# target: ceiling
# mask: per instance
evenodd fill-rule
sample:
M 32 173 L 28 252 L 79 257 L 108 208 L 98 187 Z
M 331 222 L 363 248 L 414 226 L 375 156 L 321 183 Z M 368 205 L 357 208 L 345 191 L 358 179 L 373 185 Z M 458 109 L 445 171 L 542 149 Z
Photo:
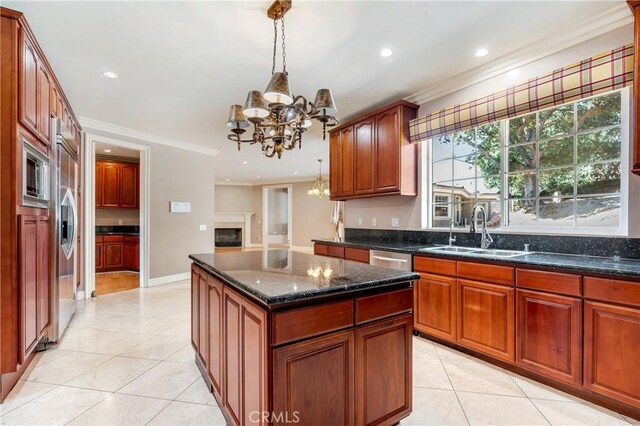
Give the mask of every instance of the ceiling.
M 128 158 L 127 159 L 140 159 L 140 151 L 124 148 L 103 142 L 97 141 L 95 143 L 95 149 L 96 155 L 103 157 Z
M 226 137 L 225 121 L 230 103 L 243 103 L 250 89 L 264 90 L 270 77 L 273 27 L 265 12 L 271 1 L 169 2 L 21 2 L 3 1 L 3 6 L 23 11 L 65 91 L 77 115 L 144 132 L 220 150 L 214 161 L 218 181 L 258 183 L 317 175 L 317 158 L 328 160 L 328 141 L 323 141 L 318 123 L 304 136 L 302 150 L 286 151 L 281 160 L 263 158 L 257 146 L 243 146 L 241 153 Z M 555 34 L 560 33 L 621 4 L 620 2 L 594 1 L 523 2 L 401 1 L 296 1 L 286 17 L 287 62 L 292 92 L 313 98 L 318 87 L 332 88 L 341 120 L 389 101 L 405 97 L 496 60 Z M 485 46 L 490 54 L 481 58 L 474 57 L 475 50 Z M 378 54 L 383 47 L 392 49 L 393 55 L 385 59 Z M 103 71 L 116 71 L 118 79 L 104 78 Z

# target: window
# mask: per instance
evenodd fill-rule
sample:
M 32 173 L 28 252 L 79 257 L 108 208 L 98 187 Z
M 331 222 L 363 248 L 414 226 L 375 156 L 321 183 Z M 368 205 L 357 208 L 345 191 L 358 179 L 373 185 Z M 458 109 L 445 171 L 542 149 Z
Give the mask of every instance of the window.
M 624 123 L 627 119 L 621 90 L 528 114 L 432 139 L 430 146 L 430 201 L 432 214 L 428 222 L 430 227 L 468 226 L 471 219 L 471 211 L 475 204 L 483 205 L 488 212 L 487 226 L 494 228 L 567 232 L 620 229 L 623 224 L 620 194 L 626 177 L 622 172 Z

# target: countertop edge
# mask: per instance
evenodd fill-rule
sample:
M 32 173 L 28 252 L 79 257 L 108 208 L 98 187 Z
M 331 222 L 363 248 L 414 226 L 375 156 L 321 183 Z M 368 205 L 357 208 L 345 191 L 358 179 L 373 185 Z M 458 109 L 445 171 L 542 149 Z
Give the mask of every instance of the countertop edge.
M 614 278 L 624 278 L 636 281 L 640 281 L 640 273 L 636 273 L 625 271 L 618 271 L 596 266 L 584 266 L 565 264 L 552 264 L 544 262 L 537 262 L 534 260 L 519 258 L 494 258 L 483 256 L 464 255 L 453 253 L 442 253 L 423 251 L 419 249 L 430 245 L 417 243 L 413 246 L 409 243 L 399 243 L 405 247 L 391 247 L 384 245 L 376 245 L 376 243 L 358 242 L 345 242 L 317 239 L 312 239 L 312 242 L 317 243 L 344 247 L 359 248 L 373 250 L 379 250 L 409 254 L 421 256 L 448 259 L 505 265 L 517 267 L 533 266 L 543 268 L 562 271 L 571 271 L 583 274 L 590 274 Z M 569 255 L 556 253 L 538 252 L 540 254 L 564 256 L 580 256 L 578 255 Z M 599 260 L 597 256 L 590 257 Z M 390 242 L 384 244 L 394 244 Z M 603 262 L 605 258 L 600 258 Z

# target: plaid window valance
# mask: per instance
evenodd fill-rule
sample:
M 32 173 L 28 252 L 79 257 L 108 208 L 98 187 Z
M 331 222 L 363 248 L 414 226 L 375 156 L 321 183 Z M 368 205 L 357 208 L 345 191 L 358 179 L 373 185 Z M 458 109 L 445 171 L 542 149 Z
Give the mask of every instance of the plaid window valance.
M 435 136 L 463 130 L 487 123 L 562 104 L 586 97 L 627 86 L 633 84 L 633 71 L 634 45 L 630 44 L 559 69 L 545 75 L 531 79 L 528 82 L 513 86 L 499 92 L 468 102 L 459 104 L 410 121 L 410 141 L 417 142 Z

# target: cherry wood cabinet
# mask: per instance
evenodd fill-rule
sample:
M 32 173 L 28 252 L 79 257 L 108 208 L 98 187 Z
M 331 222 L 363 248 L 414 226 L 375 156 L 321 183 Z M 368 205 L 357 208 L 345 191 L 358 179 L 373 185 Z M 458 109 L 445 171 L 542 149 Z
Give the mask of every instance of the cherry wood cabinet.
M 43 336 L 47 329 L 50 324 L 50 305 L 51 267 L 50 269 L 51 255 L 51 231 L 50 220 L 48 216 L 38 216 L 37 225 L 37 236 L 36 243 L 37 263 L 36 267 L 37 283 L 37 327 L 38 335 Z
M 96 272 L 102 272 L 126 270 L 131 271 L 139 271 L 140 267 L 140 252 L 139 237 L 136 235 L 97 235 L 95 243 L 95 268 Z
M 51 139 L 51 119 L 50 96 L 52 84 L 47 70 L 43 63 L 38 63 L 38 91 L 37 95 L 38 109 L 38 118 L 37 125 L 38 135 L 45 144 L 49 144 Z
M 634 152 L 632 172 L 640 175 L 640 0 L 628 0 L 627 2 L 634 16 L 634 43 L 635 47 L 634 64 L 633 104 L 634 105 L 632 113 L 634 118 L 632 121 L 633 125 L 633 131 L 632 142 L 635 148 Z
M 222 394 L 224 366 L 223 361 L 224 357 L 223 350 L 224 322 L 223 311 L 224 313 L 223 300 L 223 286 L 222 282 L 210 275 L 207 275 L 207 302 L 206 309 L 209 311 L 206 317 L 208 330 L 208 355 L 207 370 L 212 386 L 212 390 L 215 397 L 219 404 L 223 404 Z
M 408 141 L 408 122 L 416 116 L 418 106 L 404 101 L 397 101 L 345 123 L 330 131 L 330 190 L 332 200 L 343 200 L 388 195 L 417 195 L 417 146 Z
M 416 304 L 414 310 L 414 325 L 415 329 L 432 335 L 452 341 L 456 341 L 457 329 L 457 286 L 455 278 L 421 273 L 421 277 L 414 287 L 414 299 Z
M 38 134 L 38 118 L 39 114 L 38 89 L 38 60 L 35 48 L 29 39 L 22 31 L 20 37 L 20 42 L 22 57 L 20 63 L 21 68 L 19 81 L 20 87 L 19 119 L 22 124 L 36 135 Z
M 192 344 L 197 356 L 199 356 L 200 350 L 200 333 L 199 329 L 201 325 L 200 322 L 200 283 L 203 272 L 202 270 L 194 265 L 192 265 L 191 270 L 191 338 Z
M 96 208 L 139 209 L 139 165 L 134 163 L 126 163 L 110 161 L 96 161 L 96 181 L 95 194 Z
M 339 258 L 356 261 L 364 263 L 369 263 L 369 249 L 364 249 L 347 247 L 347 248 L 339 246 L 319 243 L 314 243 L 314 254 Z
M 581 386 L 582 378 L 582 299 L 519 289 L 516 292 L 517 306 L 516 345 L 516 363 L 522 367 L 545 375 L 561 381 Z

